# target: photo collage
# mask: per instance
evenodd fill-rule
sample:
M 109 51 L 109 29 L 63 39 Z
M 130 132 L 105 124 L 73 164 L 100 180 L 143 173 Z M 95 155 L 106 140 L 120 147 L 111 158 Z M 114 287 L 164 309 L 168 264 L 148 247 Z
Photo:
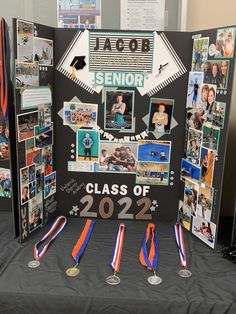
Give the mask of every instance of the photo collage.
M 47 72 L 47 67 L 53 66 L 53 41 L 46 38 L 40 38 L 35 36 L 35 28 L 33 23 L 18 20 L 16 21 L 17 35 L 17 55 L 15 67 L 16 71 L 15 84 L 15 89 L 20 89 L 21 101 L 21 110 L 17 117 L 18 142 L 24 146 L 25 156 L 25 166 L 20 169 L 20 194 L 21 206 L 27 205 L 28 210 L 29 228 L 29 232 L 32 232 L 39 227 L 43 225 L 44 215 L 43 208 L 44 200 L 48 198 L 56 192 L 56 173 L 53 166 L 53 131 L 51 95 L 45 98 L 45 96 L 50 90 L 40 82 L 40 73 Z M 22 93 L 26 91 L 25 90 L 33 92 L 26 97 L 22 97 Z M 29 97 L 36 104 L 28 106 L 28 102 Z
M 179 220 L 185 228 L 200 238 L 210 246 L 214 248 L 215 238 L 216 226 L 212 221 L 212 210 L 214 195 L 214 173 L 218 156 L 218 151 L 221 132 L 224 127 L 224 121 L 227 108 L 227 104 L 222 100 L 227 93 L 227 85 L 230 63 L 234 53 L 234 49 L 235 29 L 226 28 L 217 30 L 216 43 L 209 46 L 209 37 L 202 37 L 194 39 L 193 43 L 192 66 L 189 75 L 186 105 L 187 112 L 186 123 L 186 134 L 185 155 L 181 167 L 181 178 L 184 182 L 184 197 L 182 205 L 179 210 Z
M 169 174 L 171 151 L 171 141 L 142 139 L 141 135 L 137 140 L 132 134 L 135 130 L 134 115 L 134 107 L 135 95 L 134 91 L 130 90 L 109 89 L 104 91 L 104 133 L 112 135 L 106 131 L 124 131 L 126 134 L 130 132 L 132 136 L 126 136 L 127 140 L 118 141 L 102 139 L 102 137 L 96 128 L 98 116 L 98 104 L 83 103 L 77 102 L 64 102 L 63 111 L 63 123 L 65 126 L 76 127 L 76 166 L 70 171 L 85 172 L 98 172 L 109 173 L 132 174 L 136 176 L 136 184 L 163 185 L 169 185 Z M 174 102 L 172 99 L 161 99 L 151 98 L 149 109 L 148 121 L 149 125 L 149 134 L 155 133 L 161 136 L 170 133 Z

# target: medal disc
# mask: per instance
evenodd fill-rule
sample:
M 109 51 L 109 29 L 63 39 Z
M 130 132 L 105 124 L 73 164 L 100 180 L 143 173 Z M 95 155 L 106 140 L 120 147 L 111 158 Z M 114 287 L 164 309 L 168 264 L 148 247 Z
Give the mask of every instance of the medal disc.
M 79 275 L 80 271 L 77 267 L 73 267 L 66 270 L 66 275 L 70 277 L 74 277 L 78 275 Z
M 161 284 L 162 280 L 161 278 L 155 275 L 153 276 L 148 277 L 148 280 L 149 284 L 154 285 L 156 285 Z
M 184 278 L 188 278 L 192 276 L 191 270 L 190 272 L 188 269 L 182 269 L 178 272 L 179 276 L 180 276 Z
M 106 278 L 106 283 L 108 283 L 110 285 L 118 285 L 120 283 L 120 279 L 119 277 L 115 275 L 112 275 Z
M 28 267 L 31 268 L 37 268 L 40 264 L 40 262 L 36 260 L 32 260 L 34 261 L 30 261 L 28 264 Z

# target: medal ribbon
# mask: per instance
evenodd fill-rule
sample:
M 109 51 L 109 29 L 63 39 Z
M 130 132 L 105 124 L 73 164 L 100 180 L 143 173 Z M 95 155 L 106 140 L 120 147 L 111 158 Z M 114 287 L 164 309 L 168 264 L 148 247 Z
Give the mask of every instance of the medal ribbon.
M 35 260 L 39 260 L 43 257 L 50 245 L 56 238 L 61 232 L 64 228 L 67 222 L 67 221 L 66 217 L 62 216 L 59 216 L 53 224 L 47 233 L 41 240 L 34 245 L 34 258 Z M 55 232 L 55 233 L 46 245 L 45 245 L 41 251 L 40 252 L 38 248 L 40 244 L 41 244 L 53 234 L 54 232 Z M 55 231 L 57 229 L 56 233 Z
M 120 263 L 122 252 L 124 240 L 124 236 L 125 226 L 124 224 L 120 224 L 119 229 L 117 235 L 115 248 L 114 249 L 112 261 L 111 260 L 110 265 L 116 274 L 117 273 L 118 273 L 120 269 Z
M 4 21 L 0 19 L 0 77 L 1 87 L 0 85 L 1 90 L 0 94 L 1 96 L 0 103 L 3 114 L 6 119 L 7 114 L 8 96 L 7 76 L 6 67 L 6 48 L 5 43 L 6 45 L 5 31 L 6 25 Z
M 184 240 L 183 230 L 182 226 L 178 223 L 176 223 L 174 227 L 175 231 L 175 235 L 176 241 L 178 248 L 180 259 L 181 265 L 186 268 L 187 267 L 187 263 L 186 252 Z
M 72 256 L 76 263 L 76 265 L 78 264 L 79 260 L 83 253 L 90 238 L 95 222 L 94 220 L 88 219 L 87 220 L 85 226 L 83 230 L 79 239 L 74 247 L 72 252 Z
M 151 223 L 147 225 L 146 233 L 143 239 L 141 248 L 139 258 L 141 264 L 146 267 L 150 270 L 157 270 L 158 266 L 158 246 L 155 225 Z M 149 240 L 149 239 L 151 235 L 151 244 L 149 252 L 148 251 L 147 244 Z

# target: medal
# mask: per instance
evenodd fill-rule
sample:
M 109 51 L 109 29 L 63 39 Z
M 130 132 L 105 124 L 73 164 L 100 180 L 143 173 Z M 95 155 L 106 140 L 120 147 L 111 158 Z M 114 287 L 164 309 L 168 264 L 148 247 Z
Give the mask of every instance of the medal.
M 41 240 L 34 245 L 34 260 L 33 260 L 28 263 L 28 267 L 31 268 L 36 268 L 40 265 L 40 261 L 39 260 L 43 257 L 50 245 L 61 232 L 64 228 L 67 222 L 67 221 L 66 217 L 62 216 L 59 216 L 50 228 L 49 230 L 44 236 Z M 40 250 L 38 248 L 42 243 L 50 237 L 51 235 L 51 238 L 47 244 Z
M 178 248 L 180 259 L 181 264 L 183 268 L 178 273 L 180 277 L 187 278 L 191 277 L 192 275 L 191 271 L 187 269 L 187 262 L 186 251 L 184 241 L 183 230 L 182 226 L 178 223 L 176 223 L 174 227 L 175 231 L 175 237 Z
M 149 284 L 153 285 L 157 285 L 161 283 L 162 279 L 158 276 L 157 276 L 156 272 L 158 268 L 158 246 L 155 225 L 150 223 L 147 227 L 145 236 L 144 236 L 141 248 L 139 257 L 140 263 L 148 269 L 153 271 L 154 275 L 149 277 L 148 276 L 148 280 Z M 148 251 L 147 244 L 149 241 L 150 235 L 151 237 L 151 244 L 149 252 Z
M 66 271 L 66 275 L 70 277 L 74 277 L 78 275 L 79 275 L 80 271 L 78 268 L 78 264 L 80 259 L 84 252 L 91 235 L 95 222 L 94 220 L 88 219 L 87 219 L 86 223 L 80 237 L 74 247 L 72 252 L 72 256 L 75 262 L 76 263 L 74 267 L 68 268 Z
M 111 285 L 117 285 L 120 283 L 120 279 L 117 275 L 120 269 L 120 264 L 123 246 L 124 240 L 125 225 L 124 224 L 120 224 L 119 229 L 117 235 L 116 242 L 115 246 L 112 260 L 110 263 L 110 265 L 114 272 L 113 275 L 110 276 L 106 278 L 106 283 L 110 284 Z

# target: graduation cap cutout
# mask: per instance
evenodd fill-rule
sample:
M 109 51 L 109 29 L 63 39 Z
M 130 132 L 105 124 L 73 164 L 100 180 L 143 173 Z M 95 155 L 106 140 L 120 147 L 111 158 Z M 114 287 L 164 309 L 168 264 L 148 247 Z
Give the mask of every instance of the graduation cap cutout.
M 80 70 L 84 68 L 86 64 L 85 60 L 84 62 L 85 56 L 75 56 L 73 60 L 70 65 L 72 67 L 76 69 L 76 70 Z

